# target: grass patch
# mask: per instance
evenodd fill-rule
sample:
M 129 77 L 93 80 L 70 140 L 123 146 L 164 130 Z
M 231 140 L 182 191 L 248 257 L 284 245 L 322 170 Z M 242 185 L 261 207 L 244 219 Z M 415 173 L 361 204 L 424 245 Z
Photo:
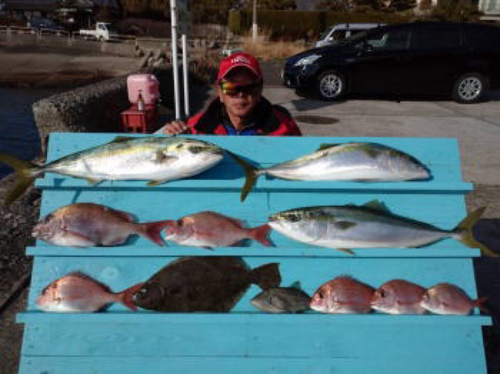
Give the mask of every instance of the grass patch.
M 257 37 L 254 43 L 250 34 L 242 38 L 242 49 L 246 52 L 251 54 L 257 58 L 265 60 L 283 59 L 306 50 L 309 48 L 301 41 L 285 41 L 281 40 L 277 41 L 270 41 L 269 36 L 265 34 L 257 35 Z

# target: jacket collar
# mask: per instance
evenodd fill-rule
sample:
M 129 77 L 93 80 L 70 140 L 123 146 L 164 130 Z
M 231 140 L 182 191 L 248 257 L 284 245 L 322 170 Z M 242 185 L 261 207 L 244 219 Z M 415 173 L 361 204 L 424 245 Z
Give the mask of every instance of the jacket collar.
M 263 97 L 262 96 L 260 101 L 254 109 L 254 115 L 251 122 L 251 125 L 256 127 L 258 133 L 267 134 L 276 130 L 280 124 L 279 120 L 274 113 L 273 106 L 268 100 Z M 212 134 L 218 126 L 222 125 L 228 120 L 225 108 L 218 98 L 217 98 L 211 102 L 207 109 L 200 118 L 194 128 L 201 133 Z

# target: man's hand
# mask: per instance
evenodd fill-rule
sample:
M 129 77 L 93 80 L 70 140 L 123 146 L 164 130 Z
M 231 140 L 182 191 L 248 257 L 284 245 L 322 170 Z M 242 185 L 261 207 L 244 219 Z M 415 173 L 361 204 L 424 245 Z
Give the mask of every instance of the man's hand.
M 173 135 L 178 134 L 189 133 L 187 125 L 182 121 L 180 120 L 176 120 L 166 124 L 163 132 L 168 135 Z

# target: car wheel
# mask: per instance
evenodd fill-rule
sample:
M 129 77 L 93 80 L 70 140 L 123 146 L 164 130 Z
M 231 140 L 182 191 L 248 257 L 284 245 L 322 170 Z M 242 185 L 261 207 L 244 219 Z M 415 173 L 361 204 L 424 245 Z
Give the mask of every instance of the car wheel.
M 452 96 L 455 101 L 461 103 L 475 103 L 481 101 L 488 90 L 488 79 L 484 76 L 478 73 L 466 73 L 457 78 L 454 84 L 453 89 Z
M 345 94 L 346 90 L 346 83 L 345 79 L 342 74 L 336 71 L 331 70 L 322 73 L 318 76 L 317 81 L 316 89 L 317 93 L 321 99 L 326 100 L 333 100 L 337 99 L 341 97 Z

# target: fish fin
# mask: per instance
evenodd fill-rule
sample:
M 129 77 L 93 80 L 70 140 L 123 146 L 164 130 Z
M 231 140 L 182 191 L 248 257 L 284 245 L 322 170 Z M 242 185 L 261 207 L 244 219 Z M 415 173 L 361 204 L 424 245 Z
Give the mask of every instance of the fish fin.
M 341 230 L 346 230 L 357 225 L 355 222 L 345 221 L 335 221 L 333 224 L 335 227 Z
M 266 289 L 279 287 L 281 280 L 281 276 L 279 270 L 279 263 L 270 263 L 258 267 L 250 271 L 251 283 L 257 284 L 261 289 L 266 290 Z
M 69 247 L 85 248 L 99 245 L 99 243 L 97 243 L 89 237 L 79 232 L 72 231 L 65 229 L 62 233 L 63 236 L 66 237 L 67 242 L 66 246 Z
M 335 147 L 341 145 L 339 144 L 334 144 L 326 143 L 322 143 L 317 150 L 317 151 L 321 151 L 327 149 Z
M 139 283 L 119 293 L 115 294 L 114 293 L 115 298 L 115 302 L 117 302 L 121 303 L 131 310 L 133 311 L 137 311 L 137 306 L 133 303 L 132 299 L 134 294 L 142 288 L 145 283 Z
M 154 153 L 154 159 L 153 157 L 154 162 L 164 164 L 178 160 L 178 157 L 176 156 L 166 155 L 163 151 L 159 150 Z
M 170 180 L 171 179 L 164 179 L 162 180 L 157 180 L 151 181 L 147 183 L 147 186 L 151 186 L 151 187 L 159 185 L 164 183 Z
M 104 180 L 100 179 L 90 178 L 85 178 L 85 179 L 88 183 L 92 185 L 96 185 L 102 182 Z
M 240 197 L 240 201 L 243 202 L 251 190 L 257 179 L 259 175 L 257 173 L 258 169 L 242 158 L 233 153 L 226 150 L 227 153 L 242 167 L 245 172 L 245 182 L 242 188 Z
M 131 140 L 136 139 L 135 137 L 125 136 L 117 136 L 109 143 L 118 143 L 127 141 Z
M 385 212 L 389 212 L 390 211 L 389 209 L 384 203 L 377 199 L 374 199 L 364 204 L 363 207 L 371 208 L 372 209 L 381 211 Z
M 172 225 L 176 221 L 170 220 L 165 220 L 163 221 L 159 221 L 144 223 L 139 225 L 140 227 L 138 234 L 148 239 L 156 244 L 160 246 L 166 246 L 161 237 L 161 232 L 164 228 Z
M 250 229 L 249 236 L 250 234 L 251 238 L 257 241 L 265 246 L 270 246 L 272 245 L 268 238 L 267 238 L 269 231 L 270 233 L 271 227 L 267 224 L 265 224 L 260 226 Z
M 468 247 L 473 248 L 479 248 L 483 255 L 487 255 L 493 257 L 499 257 L 500 254 L 495 252 L 490 249 L 485 245 L 475 239 L 472 229 L 486 209 L 486 207 L 481 207 L 470 214 L 459 223 L 453 232 L 459 236 L 458 240 Z
M 12 188 L 8 192 L 4 205 L 8 206 L 18 198 L 31 186 L 41 170 L 43 168 L 28 161 L 22 160 L 8 154 L 0 152 L 0 163 L 4 163 L 16 171 L 17 178 Z
M 338 250 L 346 253 L 352 255 L 356 255 L 356 253 L 350 249 L 344 248 L 337 248 Z
M 292 284 L 291 284 L 289 288 L 294 288 L 299 290 L 303 290 L 302 289 L 300 281 L 296 281 Z
M 488 297 L 483 297 L 478 299 L 473 302 L 474 306 L 478 308 L 485 313 L 490 314 L 491 314 L 490 310 L 484 305 L 488 299 Z

